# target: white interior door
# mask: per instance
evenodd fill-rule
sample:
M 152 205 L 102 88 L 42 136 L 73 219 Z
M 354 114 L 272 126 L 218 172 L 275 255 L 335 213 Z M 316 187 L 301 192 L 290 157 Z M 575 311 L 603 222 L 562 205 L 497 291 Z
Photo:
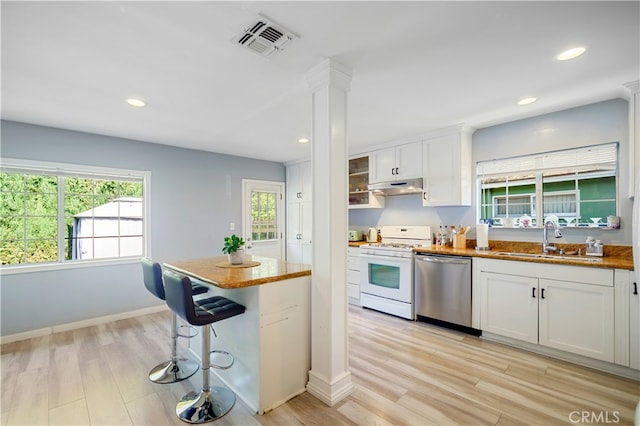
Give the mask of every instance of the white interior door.
M 243 237 L 245 241 L 245 249 L 247 254 L 251 254 L 281 259 L 285 258 L 283 238 L 284 230 L 284 220 L 285 214 L 283 197 L 284 183 L 280 182 L 260 181 L 243 179 Z

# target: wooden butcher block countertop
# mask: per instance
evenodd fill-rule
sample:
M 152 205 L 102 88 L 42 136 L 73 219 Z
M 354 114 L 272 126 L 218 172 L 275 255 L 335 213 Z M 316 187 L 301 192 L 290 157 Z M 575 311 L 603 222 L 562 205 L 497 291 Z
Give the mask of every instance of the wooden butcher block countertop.
M 475 240 L 467 240 L 467 248 L 453 248 L 449 246 L 444 247 L 433 245 L 429 248 L 417 248 L 413 250 L 418 253 L 424 253 L 476 257 L 539 263 L 545 263 L 571 265 L 589 267 L 634 270 L 632 246 L 604 245 L 604 257 L 579 256 L 571 253 L 576 253 L 580 247 L 584 254 L 584 244 L 557 244 L 558 249 L 564 249 L 567 254 L 563 256 L 553 255 L 542 257 L 522 257 L 506 253 L 521 253 L 542 254 L 541 243 L 502 241 L 489 241 L 490 251 L 475 251 Z
M 298 277 L 311 276 L 311 265 L 299 263 L 290 263 L 283 260 L 260 256 L 248 255 L 245 258 L 246 267 L 233 267 L 227 263 L 229 259 L 225 256 L 209 257 L 193 259 L 170 261 L 164 263 L 164 267 L 199 279 L 207 283 L 226 289 L 234 289 L 266 284 Z

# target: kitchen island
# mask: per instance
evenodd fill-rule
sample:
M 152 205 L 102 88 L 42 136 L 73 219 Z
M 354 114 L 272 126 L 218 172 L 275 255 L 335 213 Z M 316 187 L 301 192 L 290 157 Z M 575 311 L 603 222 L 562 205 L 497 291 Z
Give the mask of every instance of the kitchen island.
M 197 280 L 211 289 L 206 296 L 221 295 L 245 306 L 245 314 L 214 324 L 215 334 L 211 340 L 213 349 L 228 351 L 235 356 L 235 364 L 228 370 L 210 369 L 257 414 L 263 414 L 305 391 L 310 367 L 311 341 L 310 318 L 310 265 L 291 263 L 282 260 L 259 256 L 246 256 L 243 267 L 229 265 L 225 256 L 164 262 L 164 267 Z M 189 338 L 189 349 L 194 357 L 201 359 L 201 337 Z

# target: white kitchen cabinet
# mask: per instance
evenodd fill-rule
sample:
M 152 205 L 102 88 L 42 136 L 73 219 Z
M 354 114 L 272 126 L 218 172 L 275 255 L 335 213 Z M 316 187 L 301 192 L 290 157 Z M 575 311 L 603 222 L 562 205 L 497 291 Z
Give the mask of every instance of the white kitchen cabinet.
M 629 198 L 634 197 L 636 188 L 635 187 L 637 180 L 640 176 L 637 171 L 640 170 L 640 80 L 638 80 L 623 84 L 629 92 L 629 105 L 628 109 L 629 123 L 629 169 L 628 190 Z
M 533 343 L 538 343 L 538 300 L 536 296 L 538 285 L 537 278 L 486 272 L 482 272 L 480 276 L 481 280 L 481 324 L 482 330 L 504 336 Z
M 310 161 L 300 163 L 290 165 L 286 167 L 286 193 L 287 203 L 292 202 L 312 202 L 312 186 L 311 163 Z
M 286 207 L 286 221 L 287 260 L 290 262 L 311 264 L 312 259 L 312 223 L 311 162 L 305 162 L 287 166 L 286 171 L 287 180 L 286 185 L 287 200 Z
M 446 206 L 471 205 L 471 196 L 473 181 L 473 176 L 471 151 L 471 128 L 456 127 L 455 132 L 427 139 L 423 143 L 422 151 L 423 157 L 422 169 L 423 173 L 423 206 Z
M 546 346 L 610 362 L 614 362 L 614 302 L 613 287 L 544 279 L 539 279 L 539 344 Z
M 422 178 L 422 142 L 413 142 L 415 143 L 404 144 L 389 148 L 375 151 L 370 154 L 370 164 L 369 183 L 377 183 L 408 179 Z
M 618 364 L 640 370 L 640 292 L 633 271 L 625 270 L 615 270 L 615 331 L 616 348 L 615 361 Z
M 287 203 L 287 261 L 295 263 L 302 263 L 311 264 L 312 248 L 312 202 L 303 202 L 301 203 Z
M 558 265 L 547 265 L 543 268 L 534 263 L 504 261 L 474 260 L 474 268 L 479 268 L 477 275 L 480 281 L 480 330 L 488 333 L 609 362 L 614 362 L 614 289 L 613 274 L 611 270 Z
M 628 274 L 631 278 L 629 289 L 629 312 L 630 352 L 630 367 L 640 371 L 640 292 L 638 288 L 640 284 L 633 279 L 633 271 Z
M 347 272 L 348 300 L 350 304 L 361 306 L 360 297 L 360 249 L 357 247 L 348 247 Z
M 374 194 L 368 190 L 370 167 L 370 155 L 359 156 L 349 159 L 348 204 L 348 209 L 377 208 L 383 208 L 385 204 L 385 198 Z

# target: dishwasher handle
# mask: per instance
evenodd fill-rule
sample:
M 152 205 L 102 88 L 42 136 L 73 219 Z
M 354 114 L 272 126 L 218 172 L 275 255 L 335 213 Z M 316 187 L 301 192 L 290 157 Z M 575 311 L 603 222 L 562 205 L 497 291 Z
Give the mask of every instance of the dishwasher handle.
M 444 264 L 454 264 L 465 265 L 469 263 L 469 259 L 459 259 L 452 257 L 451 258 L 447 257 L 440 257 L 424 255 L 416 256 L 416 261 L 421 262 L 435 263 Z

